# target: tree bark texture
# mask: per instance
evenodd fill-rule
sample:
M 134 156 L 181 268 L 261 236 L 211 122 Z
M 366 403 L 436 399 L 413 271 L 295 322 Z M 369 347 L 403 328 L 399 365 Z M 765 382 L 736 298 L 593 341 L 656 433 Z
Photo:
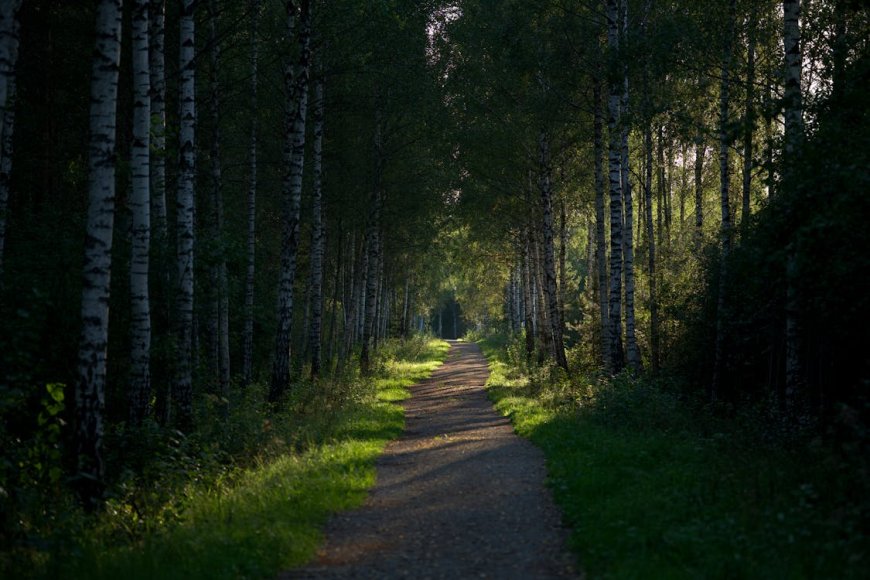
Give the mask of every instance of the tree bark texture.
M 621 183 L 621 122 L 620 107 L 622 92 L 622 76 L 617 66 L 619 51 L 619 17 L 617 0 L 607 0 L 607 35 L 609 51 L 611 59 L 608 106 L 609 152 L 610 214 L 610 261 L 609 320 L 610 356 L 608 367 L 611 373 L 617 373 L 624 367 L 624 360 L 622 340 L 622 283 L 623 245 L 623 197 Z
M 179 149 L 179 170 L 176 203 L 176 247 L 178 292 L 176 301 L 177 337 L 177 350 L 178 360 L 173 395 L 177 405 L 177 419 L 179 428 L 185 431 L 192 427 L 193 415 L 193 392 L 192 388 L 194 304 L 195 178 L 195 122 L 196 118 L 195 99 L 195 39 L 194 0 L 184 0 L 181 5 L 179 67 L 180 74 Z
M 729 2 L 729 22 L 725 40 L 721 73 L 719 123 L 720 198 L 721 208 L 720 243 L 719 277 L 716 322 L 716 334 L 713 377 L 709 391 L 710 402 L 716 402 L 718 398 L 725 355 L 728 260 L 730 255 L 731 243 L 731 218 L 729 198 L 730 190 L 730 177 L 729 156 L 731 139 L 730 134 L 730 79 L 736 5 L 735 0 Z
M 604 126 L 603 99 L 600 80 L 596 79 L 593 86 L 594 114 L 594 157 L 595 201 L 596 229 L 596 250 L 598 301 L 600 315 L 601 339 L 601 358 L 603 366 L 608 367 L 611 359 L 610 350 L 611 342 L 610 337 L 607 258 L 605 212 L 605 183 L 603 163 L 604 153 L 604 139 L 603 132 Z
M 563 342 L 563 323 L 559 304 L 555 264 L 552 191 L 549 141 L 549 137 L 545 131 L 541 131 L 539 137 L 539 154 L 540 174 L 539 185 L 543 218 L 542 228 L 543 244 L 544 291 L 549 313 L 552 353 L 557 364 L 566 370 L 568 369 Z
M 313 175 L 312 237 L 311 258 L 311 317 L 309 325 L 309 348 L 311 364 L 311 377 L 315 378 L 319 375 L 321 368 L 323 289 L 324 235 L 322 192 L 322 152 L 324 117 L 323 77 L 319 75 L 315 83 L 313 110 L 314 120 Z
M 293 312 L 293 286 L 296 272 L 299 237 L 301 196 L 305 146 L 305 136 L 310 66 L 310 18 L 309 1 L 302 0 L 300 9 L 297 39 L 300 47 L 299 64 L 288 63 L 285 72 L 285 85 L 288 95 L 288 117 L 285 129 L 284 149 L 285 167 L 282 201 L 282 242 L 277 314 L 277 328 L 269 400 L 276 403 L 288 389 L 291 363 L 291 336 Z M 288 0 L 287 7 L 290 17 L 289 34 L 293 35 L 293 23 L 296 3 Z
M 131 149 L 131 176 L 132 185 L 129 203 L 132 216 L 132 234 L 130 276 L 131 315 L 130 324 L 130 336 L 131 342 L 129 386 L 129 418 L 131 425 L 139 425 L 147 413 L 150 396 L 150 373 L 151 321 L 149 288 L 151 220 L 150 177 L 150 133 L 151 129 L 149 55 L 149 0 L 134 0 L 132 16 L 132 65 L 134 90 L 133 119 L 133 137 Z
M 7 217 L 12 160 L 12 136 L 14 125 L 16 89 L 16 67 L 19 50 L 19 29 L 18 12 L 23 0 L 13 0 L 0 3 L 0 288 L 3 283 L 4 260 Z
M 76 453 L 77 459 L 75 485 L 85 504 L 93 507 L 102 492 L 104 471 L 102 450 L 106 379 L 110 287 L 115 199 L 116 138 L 116 114 L 122 28 L 122 0 L 101 0 L 97 6 L 95 50 L 93 54 L 90 97 L 89 178 L 88 185 L 89 195 L 84 256 L 81 314 L 82 326 L 79 347 L 75 394 L 76 410 Z
M 256 254 L 256 203 L 258 183 L 257 178 L 258 126 L 258 59 L 259 55 L 258 30 L 260 6 L 260 0 L 249 0 L 249 10 L 251 15 L 250 32 L 250 108 L 249 167 L 247 202 L 246 268 L 244 298 L 243 327 L 242 383 L 247 386 L 253 379 L 254 317 L 255 278 Z

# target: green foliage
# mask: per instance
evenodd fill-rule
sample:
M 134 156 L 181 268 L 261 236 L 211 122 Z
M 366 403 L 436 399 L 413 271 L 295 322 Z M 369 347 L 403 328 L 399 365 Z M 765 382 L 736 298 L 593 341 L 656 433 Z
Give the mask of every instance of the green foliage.
M 867 574 L 870 543 L 863 525 L 870 516 L 868 462 L 855 449 L 829 446 L 817 440 L 793 449 L 758 436 L 768 430 L 757 425 L 766 417 L 749 413 L 727 420 L 683 402 L 668 386 L 622 375 L 610 381 L 572 379 L 571 397 L 555 398 L 550 393 L 565 390 L 567 382 L 533 386 L 534 378 L 515 367 L 503 345 L 484 342 L 492 373 L 487 388 L 498 409 L 511 418 L 516 431 L 541 447 L 547 458 L 549 484 L 572 532 L 570 544 L 591 577 L 745 578 L 808 577 L 862 578 Z
M 374 375 L 366 381 L 354 370 L 334 381 L 297 384 L 283 409 L 271 410 L 264 404 L 266 385 L 252 384 L 231 403 L 229 414 L 221 421 L 225 403 L 207 395 L 197 404 L 201 425 L 213 425 L 188 436 L 166 432 L 151 421 L 135 431 L 118 428 L 110 434 L 108 448 L 119 450 L 107 459 L 126 469 L 113 485 L 102 513 L 88 517 L 65 496 L 51 500 L 42 494 L 43 512 L 68 514 L 65 518 L 56 517 L 50 526 L 38 520 L 27 530 L 27 541 L 2 546 L 0 563 L 18 577 L 147 578 L 211 578 L 266 577 L 310 559 L 321 539 L 321 528 L 330 513 L 360 504 L 374 481 L 373 463 L 387 442 L 400 434 L 404 424 L 402 410 L 394 403 L 408 396 L 406 388 L 429 374 L 445 359 L 449 344 L 419 336 L 405 341 L 387 341 L 378 352 Z M 45 402 L 46 417 L 58 412 L 64 395 L 60 386 L 50 384 Z

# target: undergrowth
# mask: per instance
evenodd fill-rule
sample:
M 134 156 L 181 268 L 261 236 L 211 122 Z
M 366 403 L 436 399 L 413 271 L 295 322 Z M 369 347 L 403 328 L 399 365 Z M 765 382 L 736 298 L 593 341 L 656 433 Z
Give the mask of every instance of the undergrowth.
M 108 438 L 109 462 L 125 468 L 113 484 L 105 508 L 95 515 L 84 514 L 68 496 L 60 495 L 47 502 L 42 514 L 22 514 L 30 518 L 23 540 L 0 552 L 3 577 L 134 578 L 244 578 L 273 577 L 278 571 L 302 564 L 312 557 L 321 539 L 321 529 L 329 514 L 359 505 L 374 482 L 374 462 L 386 443 L 400 434 L 405 423 L 401 407 L 395 404 L 408 396 L 407 387 L 429 375 L 446 357 L 448 343 L 419 338 L 385 343 L 378 352 L 371 378 L 362 378 L 354 371 L 316 383 L 298 382 L 280 409 L 270 409 L 264 402 L 267 385 L 250 385 L 231 401 L 225 417 L 219 398 L 206 395 L 199 403 L 200 429 L 194 435 L 168 434 L 152 423 L 134 433 L 118 431 Z
M 782 437 L 773 418 L 747 409 L 722 414 L 685 399 L 665 382 L 622 375 L 607 381 L 590 368 L 568 374 L 550 365 L 527 365 L 520 342 L 497 342 L 492 339 L 481 341 L 492 372 L 487 389 L 498 410 L 511 418 L 517 432 L 535 442 L 546 454 L 550 486 L 572 532 L 570 544 L 590 578 L 863 578 L 870 576 L 870 556 L 867 529 L 870 513 L 870 473 L 859 442 L 834 442 L 817 436 L 801 439 Z

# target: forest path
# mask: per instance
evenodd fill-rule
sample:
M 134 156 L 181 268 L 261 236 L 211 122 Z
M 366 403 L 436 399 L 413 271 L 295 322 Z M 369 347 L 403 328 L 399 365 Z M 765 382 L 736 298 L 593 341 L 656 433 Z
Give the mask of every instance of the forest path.
M 566 532 L 544 481 L 546 474 L 543 454 L 534 446 L 514 433 L 509 420 L 495 412 L 483 389 L 489 374 L 487 363 L 476 344 L 452 341 L 447 361 L 426 380 L 411 388 L 412 397 L 405 402 L 406 428 L 401 438 L 389 444 L 377 464 L 378 481 L 362 508 L 335 515 L 326 527 L 326 541 L 312 565 L 283 573 L 280 578 L 470 578 L 527 579 L 576 577 L 572 558 L 564 547 Z

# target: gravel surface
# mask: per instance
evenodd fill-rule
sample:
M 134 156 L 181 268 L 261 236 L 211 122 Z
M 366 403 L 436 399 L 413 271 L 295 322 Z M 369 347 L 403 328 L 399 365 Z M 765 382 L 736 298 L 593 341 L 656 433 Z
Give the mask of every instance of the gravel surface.
M 577 578 L 573 557 L 564 548 L 567 531 L 561 526 L 560 515 L 544 482 L 546 475 L 543 455 L 535 446 L 514 434 L 509 420 L 496 413 L 482 388 L 489 374 L 486 362 L 476 344 L 452 342 L 447 361 L 427 380 L 411 388 L 412 398 L 405 402 L 406 428 L 401 438 L 389 444 L 377 464 L 378 481 L 362 508 L 334 516 L 326 526 L 326 542 L 311 565 L 283 573 L 280 578 L 495 578 L 500 579 Z

